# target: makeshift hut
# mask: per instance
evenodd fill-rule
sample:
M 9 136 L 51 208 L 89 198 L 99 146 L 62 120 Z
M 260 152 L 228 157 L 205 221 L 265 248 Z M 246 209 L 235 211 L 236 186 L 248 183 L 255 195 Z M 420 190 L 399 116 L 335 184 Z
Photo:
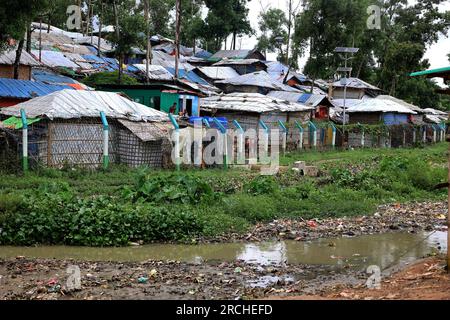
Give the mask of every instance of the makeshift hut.
M 0 78 L 9 78 L 14 79 L 14 64 L 16 57 L 16 50 L 10 50 L 0 54 Z M 41 64 L 23 49 L 21 56 L 18 71 L 18 79 L 23 80 L 31 80 L 31 71 L 32 67 L 38 66 Z
M 5 107 L 12 106 L 23 102 L 31 99 L 37 97 L 43 96 L 54 92 L 67 89 L 71 89 L 71 87 L 67 85 L 62 85 L 48 84 L 41 82 L 32 81 L 26 80 L 17 80 L 4 78 L 0 78 L 0 108 Z
M 381 94 L 382 90 L 360 79 L 356 78 L 347 78 L 346 82 L 346 99 L 362 99 L 366 95 L 373 97 L 375 97 Z M 344 99 L 344 79 L 339 80 L 330 85 L 329 90 L 329 96 L 335 99 Z
M 314 112 L 312 118 L 316 120 L 329 120 L 329 110 L 332 105 L 326 96 L 321 94 L 315 94 L 298 92 L 274 91 L 268 92 L 268 96 L 279 99 L 297 103 L 300 103 L 314 108 Z
M 364 146 L 370 146 L 376 144 L 379 146 L 397 147 L 406 145 L 408 140 L 414 140 L 412 131 L 410 132 L 411 138 L 407 138 L 408 132 L 405 128 L 411 128 L 409 119 L 411 115 L 415 115 L 418 113 L 392 99 L 382 98 L 377 98 L 373 99 L 368 99 L 352 106 L 347 109 L 350 124 L 370 124 L 372 125 L 383 124 L 388 127 L 384 135 L 378 137 L 366 135 L 365 138 L 371 141 L 364 142 Z M 360 146 L 362 140 L 361 136 L 362 132 L 358 132 L 353 135 L 349 135 L 349 146 Z
M 195 69 L 194 70 L 195 73 L 202 78 L 212 85 L 215 85 L 216 80 L 217 81 L 231 79 L 239 76 L 239 75 L 233 68 L 229 67 L 210 66 L 212 67 L 199 67 Z
M 236 92 L 245 93 L 257 93 L 265 95 L 274 90 L 280 91 L 295 92 L 299 92 L 299 90 L 293 88 L 283 84 L 277 81 L 272 79 L 267 72 L 261 71 L 249 74 L 243 75 L 225 80 L 217 81 L 216 85 L 226 93 L 232 93 Z
M 303 124 L 309 121 L 311 112 L 314 108 L 298 103 L 291 102 L 270 97 L 255 93 L 234 93 L 230 94 L 226 94 L 200 99 L 200 106 L 202 113 L 215 117 L 225 117 L 230 124 L 233 120 L 237 120 L 244 130 L 254 129 L 258 131 L 260 128 L 260 119 L 270 128 L 276 128 L 280 130 L 279 121 L 289 125 L 287 126 L 293 129 L 289 131 L 287 142 L 293 147 L 297 146 L 299 142 L 299 132 L 295 127 L 295 122 Z M 304 138 L 307 140 L 307 133 Z
M 218 67 L 230 67 L 234 69 L 239 75 L 243 75 L 260 71 L 267 71 L 267 66 L 261 61 L 257 59 L 243 59 L 241 60 L 225 59 L 212 65 Z
M 171 127 L 166 114 L 129 100 L 117 94 L 109 92 L 62 90 L 45 96 L 36 98 L 12 107 L 5 108 L 0 110 L 0 115 L 7 123 L 19 118 L 21 108 L 25 111 L 28 118 L 34 122 L 29 131 L 29 147 L 30 157 L 34 162 L 50 167 L 61 167 L 65 165 L 94 168 L 102 165 L 103 145 L 103 128 L 99 112 L 104 112 L 109 123 L 109 154 L 111 163 L 122 163 L 132 166 L 146 165 L 152 167 L 161 167 L 164 162 L 165 153 L 170 152 L 169 132 Z M 7 135 L 16 141 L 15 150 L 20 152 L 21 146 L 21 131 L 16 130 L 17 126 L 6 130 Z
M 384 98 L 368 99 L 348 108 L 347 111 L 350 115 L 349 122 L 354 124 L 358 123 L 365 124 L 378 124 L 383 123 L 386 125 L 395 125 L 408 124 L 409 115 L 413 115 L 418 113 L 393 100 Z
M 191 116 L 200 116 L 199 103 L 199 97 L 202 95 L 197 91 L 193 90 L 181 83 L 179 85 L 166 83 L 149 83 L 151 84 L 133 85 L 104 85 L 98 86 L 101 90 L 125 94 L 134 101 L 156 110 L 169 113 L 172 106 L 176 103 L 176 114 L 186 111 L 187 114 Z

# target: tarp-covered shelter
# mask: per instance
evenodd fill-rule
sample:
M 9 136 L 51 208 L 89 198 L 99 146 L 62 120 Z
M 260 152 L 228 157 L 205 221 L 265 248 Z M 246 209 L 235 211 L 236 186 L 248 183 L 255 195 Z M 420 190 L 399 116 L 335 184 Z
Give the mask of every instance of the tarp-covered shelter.
M 0 78 L 0 108 L 5 107 L 12 106 L 17 104 L 31 99 L 37 97 L 43 96 L 54 92 L 63 90 L 67 89 L 71 89 L 71 87 L 67 85 L 62 85 L 48 84 L 41 82 L 32 81 L 26 80 L 19 80 L 4 78 Z
M 211 84 L 214 85 L 216 80 L 217 81 L 224 80 L 234 78 L 239 76 L 239 75 L 233 68 L 229 67 L 212 66 L 210 67 L 199 67 L 195 69 L 194 70 L 195 73 L 207 81 Z
M 9 50 L 0 54 L 0 78 L 14 78 L 14 64 L 16 57 L 16 50 Z M 22 50 L 18 71 L 18 79 L 23 80 L 30 80 L 32 67 L 40 66 L 40 64 L 37 60 L 24 50 Z
M 226 58 L 212 65 L 214 66 L 221 67 L 230 67 L 234 69 L 238 74 L 243 75 L 260 71 L 267 71 L 267 65 L 260 60 L 256 59 L 230 59 Z
M 24 102 L 12 107 L 5 108 L 0 110 L 0 116 L 4 119 L 8 117 L 20 117 L 20 109 L 25 110 L 27 117 L 41 119 L 29 128 L 29 136 L 31 157 L 35 162 L 51 167 L 60 167 L 65 165 L 89 167 L 98 167 L 102 164 L 103 144 L 103 128 L 100 117 L 100 112 L 104 112 L 109 122 L 109 141 L 110 159 L 112 163 L 122 163 L 132 166 L 148 165 L 154 167 L 162 167 L 165 155 L 170 151 L 169 133 L 171 126 L 167 115 L 163 113 L 127 99 L 115 93 L 110 92 L 90 91 L 63 90 Z M 17 152 L 21 147 L 21 132 L 13 130 L 6 131 L 17 142 Z
M 350 123 L 373 124 L 383 123 L 387 125 L 392 125 L 407 124 L 409 115 L 417 114 L 417 112 L 413 111 L 409 108 L 391 99 L 376 98 L 374 99 L 368 99 L 347 108 L 347 112 L 350 114 L 349 119 Z
M 347 89 L 346 96 L 347 99 L 362 99 L 363 96 L 368 95 L 372 97 L 376 97 L 382 93 L 381 89 L 362 80 L 357 78 L 347 78 L 347 81 L 346 85 Z M 344 79 L 339 80 L 330 85 L 330 89 L 329 96 L 335 99 L 344 99 Z
M 243 75 L 225 80 L 217 81 L 216 85 L 226 93 L 240 92 L 243 93 L 255 93 L 266 94 L 274 90 L 292 92 L 299 92 L 299 90 L 293 88 L 283 84 L 271 78 L 268 73 L 263 71 L 260 71 L 249 74 Z
M 267 95 L 275 98 L 289 101 L 303 104 L 315 108 L 314 118 L 318 120 L 329 120 L 329 111 L 331 104 L 328 99 L 325 95 L 299 92 L 273 91 L 270 91 Z

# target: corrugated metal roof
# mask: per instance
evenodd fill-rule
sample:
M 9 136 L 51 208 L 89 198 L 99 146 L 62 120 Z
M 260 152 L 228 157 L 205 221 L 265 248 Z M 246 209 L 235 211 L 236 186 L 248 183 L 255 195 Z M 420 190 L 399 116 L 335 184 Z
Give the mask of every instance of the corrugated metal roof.
M 197 69 L 206 76 L 211 79 L 218 80 L 223 80 L 232 78 L 237 77 L 239 77 L 239 75 L 233 68 L 229 67 L 198 67 Z
M 378 99 L 383 99 L 393 101 L 409 109 L 418 113 L 424 113 L 424 110 L 419 107 L 418 107 L 403 100 L 387 95 L 381 95 L 375 98 Z
M 16 55 L 16 50 L 9 50 L 2 53 L 0 53 L 0 64 L 11 65 L 13 65 L 15 61 Z M 39 66 L 40 64 L 37 60 L 24 50 L 22 50 L 20 62 L 21 65 L 34 66 Z
M 3 78 L 0 78 L 0 97 L 6 98 L 29 99 L 34 97 L 43 96 L 58 91 L 67 89 L 71 90 L 72 88 L 68 86 L 62 85 L 53 85 L 37 82 L 25 80 L 19 80 Z
M 297 89 L 284 85 L 279 82 L 274 80 L 269 76 L 267 72 L 263 71 L 259 71 L 252 73 L 243 75 L 233 78 L 220 81 L 217 81 L 217 84 L 227 84 L 237 86 L 253 86 L 271 89 L 274 90 L 278 90 L 292 92 L 300 92 Z
M 356 78 L 348 78 L 347 81 L 347 86 L 348 88 L 365 89 L 380 91 L 382 90 L 377 87 L 372 85 L 360 79 Z M 345 86 L 341 84 L 341 81 L 337 81 L 333 83 L 333 87 L 343 87 Z
M 12 116 L 20 116 L 20 110 L 24 109 L 28 117 L 35 118 L 44 116 L 50 119 L 73 119 L 85 117 L 92 118 L 99 118 L 102 110 L 107 117 L 117 119 L 126 119 L 132 121 L 147 121 L 154 122 L 169 121 L 167 114 L 138 103 L 129 100 L 115 93 L 110 92 L 94 91 L 62 90 L 18 104 L 14 106 L 0 109 L 0 114 Z
M 303 93 L 299 92 L 293 92 L 279 91 L 275 91 L 275 90 L 270 92 L 266 95 L 277 99 L 279 99 L 284 100 L 292 102 L 298 102 Z
M 172 80 L 174 79 L 172 74 L 167 70 L 163 67 L 158 65 L 149 65 L 149 78 L 153 80 Z M 133 66 L 135 67 L 141 72 L 145 75 L 146 71 L 146 65 L 144 64 L 134 64 Z
M 274 98 L 255 93 L 233 93 L 231 94 L 214 96 L 206 98 L 200 99 L 200 105 L 201 109 L 210 110 L 216 109 L 257 113 L 277 112 L 294 112 L 309 111 L 314 108 L 300 104 Z
M 368 112 L 368 113 L 372 112 L 393 113 L 417 114 L 416 112 L 394 101 L 385 99 L 368 99 L 352 106 L 347 108 L 347 113 L 364 112 Z
M 364 95 L 362 99 L 346 99 L 345 104 L 346 104 L 346 108 L 348 108 L 357 104 L 363 101 L 375 99 L 367 95 Z M 344 104 L 344 99 L 330 99 L 331 104 L 336 108 L 343 108 Z

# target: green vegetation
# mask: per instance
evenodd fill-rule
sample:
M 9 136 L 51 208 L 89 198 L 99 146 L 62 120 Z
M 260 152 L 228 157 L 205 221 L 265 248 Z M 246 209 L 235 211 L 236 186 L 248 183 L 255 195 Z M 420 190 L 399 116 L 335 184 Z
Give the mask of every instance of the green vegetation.
M 258 172 L 234 170 L 193 170 L 177 173 L 170 171 L 156 171 L 143 168 L 134 170 L 119 166 L 109 171 L 86 171 L 79 169 L 68 169 L 62 170 L 44 169 L 21 176 L 0 173 L 0 244 L 31 245 L 39 243 L 52 244 L 107 246 L 125 245 L 132 241 L 181 241 L 190 242 L 199 237 L 209 237 L 228 232 L 244 232 L 254 223 L 280 218 L 320 218 L 365 215 L 373 213 L 379 204 L 420 200 L 439 200 L 445 198 L 446 190 L 434 190 L 434 186 L 447 180 L 447 144 L 441 144 L 421 149 L 389 149 L 317 152 L 290 154 L 281 160 L 285 166 L 299 160 L 317 164 L 322 172 L 319 178 L 308 178 L 300 176 L 291 170 L 274 176 L 260 176 Z
M 111 72 L 102 72 L 94 74 L 83 79 L 82 80 L 83 83 L 89 86 L 94 87 L 98 85 L 118 84 L 129 85 L 135 85 L 139 84 L 138 80 L 126 74 L 122 75 L 122 79 L 120 84 L 118 78 L 118 71 Z

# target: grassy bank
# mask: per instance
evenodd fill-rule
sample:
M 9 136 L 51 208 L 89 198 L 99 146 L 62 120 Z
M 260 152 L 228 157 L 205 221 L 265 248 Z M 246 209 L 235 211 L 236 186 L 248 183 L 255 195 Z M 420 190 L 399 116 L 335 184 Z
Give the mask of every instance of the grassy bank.
M 434 185 L 447 181 L 446 159 L 447 145 L 441 144 L 423 149 L 389 149 L 317 152 L 289 154 L 280 161 L 284 166 L 303 159 L 310 164 L 317 164 L 321 170 L 320 178 L 304 178 L 291 171 L 272 177 L 264 177 L 255 172 L 232 170 L 190 170 L 179 173 L 141 169 L 133 170 L 117 167 L 105 172 L 100 171 L 92 172 L 76 169 L 61 170 L 45 169 L 22 176 L 0 174 L 0 244 L 30 245 L 35 243 L 102 246 L 125 245 L 131 241 L 190 241 L 198 237 L 208 237 L 227 232 L 243 232 L 254 223 L 279 218 L 315 218 L 373 214 L 378 205 L 385 203 L 441 199 L 445 198 L 446 190 L 433 190 Z

